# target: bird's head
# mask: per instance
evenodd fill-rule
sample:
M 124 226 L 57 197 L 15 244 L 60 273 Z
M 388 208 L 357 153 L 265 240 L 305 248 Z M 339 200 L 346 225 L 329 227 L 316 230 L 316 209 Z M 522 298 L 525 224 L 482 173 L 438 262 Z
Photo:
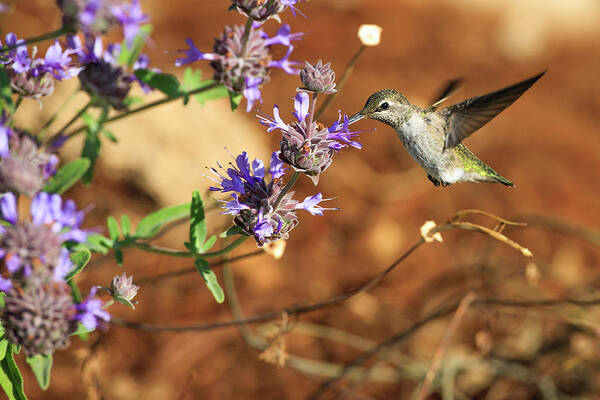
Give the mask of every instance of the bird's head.
M 410 104 L 406 98 L 398 91 L 390 89 L 385 89 L 376 92 L 371 95 L 366 102 L 363 109 L 349 118 L 349 122 L 352 123 L 364 118 L 377 120 L 393 127 L 397 126 L 410 110 Z

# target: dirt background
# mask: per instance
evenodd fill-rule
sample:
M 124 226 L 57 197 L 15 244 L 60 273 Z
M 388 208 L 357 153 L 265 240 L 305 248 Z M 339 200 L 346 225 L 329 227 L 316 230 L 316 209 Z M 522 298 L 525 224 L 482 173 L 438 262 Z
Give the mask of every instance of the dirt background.
M 546 75 L 509 109 L 466 142 L 474 152 L 517 185 L 462 184 L 435 189 L 388 128 L 368 120 L 356 125 L 362 129 L 377 129 L 361 136 L 364 149 L 340 152 L 315 189 L 309 179 L 300 179 L 296 189 L 300 199 L 321 190 L 340 211 L 327 212 L 322 218 L 302 214 L 280 261 L 264 254 L 232 264 L 242 311 L 248 316 L 323 299 L 351 290 L 384 269 L 419 239 L 419 228 L 427 219 L 442 223 L 458 210 L 476 208 L 510 219 L 532 221 L 533 214 L 551 217 L 565 227 L 589 227 L 587 239 L 598 241 L 600 222 L 600 95 L 600 3 L 594 0 L 456 1 L 314 0 L 298 6 L 307 18 L 286 12 L 281 18 L 305 36 L 295 47 L 293 60 L 329 60 L 339 75 L 359 45 L 356 35 L 359 24 L 374 23 L 383 27 L 382 45 L 365 50 L 350 80 L 321 120 L 329 122 L 336 118 L 338 108 L 349 114 L 359 110 L 370 93 L 383 88 L 399 88 L 411 101 L 424 106 L 445 81 L 459 76 L 466 79 L 453 101 L 495 90 L 547 69 Z M 31 375 L 26 373 L 26 390 L 32 399 L 303 399 L 317 388 L 325 373 L 361 354 L 363 350 L 406 328 L 440 306 L 458 300 L 471 290 L 481 297 L 497 297 L 511 300 L 598 296 L 600 250 L 590 242 L 533 223 L 527 227 L 509 227 L 504 233 L 533 252 L 533 264 L 513 249 L 486 236 L 466 231 L 446 231 L 443 243 L 423 245 L 378 286 L 335 307 L 290 319 L 284 339 L 289 354 L 316 361 L 300 372 L 297 364 L 281 368 L 258 359 L 261 352 L 248 346 L 234 327 L 207 332 L 155 333 L 126 329 L 113 323 L 108 331 L 92 334 L 86 343 L 74 338 L 69 349 L 56 353 L 50 390 L 40 393 Z M 85 220 L 88 227 L 104 226 L 107 216 L 127 214 L 135 222 L 159 207 L 187 202 L 193 189 L 207 189 L 206 168 L 243 150 L 264 160 L 278 145 L 278 134 L 267 134 L 251 112 L 230 113 L 226 99 L 206 104 L 172 104 L 110 125 L 120 143 L 105 143 L 92 186 L 78 185 L 68 193 L 82 206 L 96 204 Z M 481 399 L 600 398 L 600 311 L 598 307 L 503 308 L 478 306 L 469 310 L 447 352 L 441 371 L 455 384 L 456 397 Z M 200 49 L 209 50 L 225 24 L 243 23 L 240 15 L 227 11 L 227 1 L 142 1 L 155 27 L 147 52 L 158 69 L 181 75 L 168 51 L 184 47 L 184 39 L 191 36 Z M 348 390 L 328 392 L 329 398 L 410 398 L 446 332 L 450 318 L 442 318 L 429 323 L 393 348 L 382 352 L 378 369 L 356 381 L 341 381 Z M 116 316 L 133 321 L 179 326 L 232 320 L 228 304 L 217 305 L 196 273 L 141 286 L 135 312 L 115 305 L 109 310 Z M 78 282 L 85 291 L 93 284 L 108 284 L 113 275 L 126 271 L 138 279 L 191 266 L 189 261 L 127 250 L 123 268 L 100 256 Z M 13 12 L 0 17 L 3 30 L 26 38 L 59 27 L 60 15 L 50 1 L 15 2 Z M 284 119 L 289 118 L 297 78 L 273 70 L 272 83 L 264 86 L 261 111 L 270 115 L 274 103 L 280 105 Z M 44 103 L 25 102 L 17 115 L 17 123 L 34 128 L 51 116 L 77 84 L 67 81 Z M 181 248 L 186 232 L 184 226 L 157 241 L 160 245 Z M 219 232 L 225 220 L 214 212 L 208 216 L 212 231 Z M 81 142 L 74 141 L 63 153 L 66 160 L 80 152 Z M 257 249 L 250 240 L 234 252 L 242 255 Z M 330 341 L 318 337 L 326 326 L 336 328 Z M 196 63 L 207 77 L 212 73 L 207 63 Z M 264 29 L 273 34 L 278 24 L 270 21 Z M 253 325 L 254 334 L 264 333 L 269 327 Z M 85 104 L 84 94 L 77 97 L 73 106 Z M 489 220 L 476 218 L 477 222 L 493 226 Z

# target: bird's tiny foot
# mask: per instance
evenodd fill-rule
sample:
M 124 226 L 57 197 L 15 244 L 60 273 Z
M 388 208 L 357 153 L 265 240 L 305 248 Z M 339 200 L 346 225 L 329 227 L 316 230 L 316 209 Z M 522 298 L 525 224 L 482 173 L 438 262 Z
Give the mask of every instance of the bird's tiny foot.
M 435 187 L 436 187 L 440 186 L 440 182 L 436 179 L 430 175 L 427 175 L 428 179 L 432 182 Z

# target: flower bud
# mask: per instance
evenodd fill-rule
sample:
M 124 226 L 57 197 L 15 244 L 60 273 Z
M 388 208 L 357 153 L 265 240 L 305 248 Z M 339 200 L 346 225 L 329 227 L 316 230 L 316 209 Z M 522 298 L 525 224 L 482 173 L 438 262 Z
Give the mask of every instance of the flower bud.
M 329 63 L 323 65 L 320 59 L 315 65 L 311 65 L 309 62 L 305 62 L 305 67 L 300 72 L 300 78 L 304 86 L 298 90 L 302 91 L 326 94 L 331 94 L 336 92 L 335 85 L 335 73 L 331 68 Z

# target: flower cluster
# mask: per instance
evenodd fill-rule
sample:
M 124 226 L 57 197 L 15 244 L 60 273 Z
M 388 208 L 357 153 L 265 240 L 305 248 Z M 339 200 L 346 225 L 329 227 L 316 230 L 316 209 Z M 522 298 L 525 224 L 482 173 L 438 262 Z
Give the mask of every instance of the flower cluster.
M 297 74 L 298 70 L 292 67 L 298 63 L 288 60 L 293 48 L 291 41 L 299 39 L 302 33 L 291 33 L 290 25 L 282 25 L 275 36 L 270 37 L 261 29 L 259 24 L 255 23 L 248 28 L 241 26 L 226 26 L 220 37 L 216 38 L 212 53 L 202 53 L 194 44 L 191 38 L 185 39 L 190 49 L 178 51 L 186 55 L 176 60 L 176 65 L 179 66 L 200 60 L 209 60 L 214 72 L 214 79 L 224 84 L 231 93 L 241 93 L 247 99 L 247 111 L 251 110 L 255 101 L 262 101 L 260 87 L 269 81 L 269 68 L 274 67 L 280 68 L 290 74 Z M 270 48 L 275 45 L 282 45 L 287 47 L 286 55 L 279 60 L 272 60 Z M 246 35 L 245 29 L 250 30 Z
M 243 15 L 256 21 L 263 22 L 270 18 L 278 18 L 278 14 L 280 13 L 289 7 L 294 15 L 297 9 L 293 6 L 302 0 L 233 0 L 230 9 L 235 9 Z
M 139 0 L 132 0 L 131 3 L 118 0 L 57 0 L 57 4 L 63 13 L 63 25 L 77 31 L 81 31 L 87 36 L 95 37 L 106 32 L 115 25 L 122 26 L 125 39 L 129 44 L 134 39 L 138 32 L 140 25 L 148 21 L 148 16 L 143 13 L 141 9 Z
M 323 65 L 319 62 L 315 67 L 308 63 L 301 73 L 304 88 L 299 88 L 294 100 L 294 116 L 297 120 L 288 124 L 280 118 L 279 108 L 276 104 L 273 111 L 273 118 L 263 115 L 259 115 L 260 122 L 267 127 L 267 131 L 280 130 L 282 134 L 280 158 L 296 170 L 309 176 L 316 185 L 319 179 L 320 174 L 330 166 L 334 153 L 348 146 L 360 149 L 362 145 L 353 139 L 358 132 L 349 131 L 348 117 L 344 115 L 343 120 L 340 114 L 338 121 L 327 127 L 313 120 L 318 93 L 331 93 L 335 85 L 333 71 L 329 71 L 329 64 Z M 313 101 L 309 99 L 308 91 L 313 93 Z
M 9 76 L 11 85 L 14 91 L 27 98 L 39 99 L 54 93 L 54 80 L 68 79 L 77 76 L 82 69 L 74 65 L 71 61 L 72 50 L 68 49 L 63 51 L 58 41 L 49 47 L 44 58 L 35 58 L 38 49 L 34 47 L 30 56 L 27 46 L 23 44 L 23 40 L 18 40 L 14 33 L 8 33 L 5 39 L 5 45 L 11 49 L 10 51 L 0 54 L 0 63 L 4 65 Z
M 246 235 L 253 236 L 259 246 L 271 241 L 288 238 L 288 233 L 297 225 L 298 221 L 295 210 L 304 209 L 314 215 L 322 215 L 323 210 L 328 210 L 317 205 L 323 200 L 321 193 L 306 198 L 301 203 L 293 199 L 294 192 L 288 192 L 289 187 L 284 187 L 282 178 L 285 172 L 278 153 L 273 151 L 269 169 L 265 170 L 265 165 L 259 158 L 250 163 L 247 153 L 244 152 L 236 157 L 236 165 L 232 166 L 222 173 L 213 168 L 212 170 L 218 178 L 212 178 L 220 187 L 210 187 L 211 191 L 231 192 L 232 200 L 224 202 L 225 213 L 235 215 L 234 223 L 242 229 Z M 270 175 L 270 180 L 266 179 L 266 174 Z
M 3 114 L 0 120 L 0 191 L 4 192 L 9 190 L 24 194 L 31 196 L 41 190 L 45 184 L 48 178 L 54 175 L 58 161 L 56 155 L 45 152 L 40 148 L 36 139 L 28 134 L 11 128 L 7 123 L 7 117 Z
M 0 212 L 4 222 L 0 228 L 0 256 L 6 269 L 0 279 L 0 290 L 5 293 L 5 306 L 2 311 L 1 318 L 8 337 L 11 342 L 22 346 L 28 355 L 52 353 L 55 349 L 64 347 L 68 340 L 68 336 L 76 330 L 77 322 L 81 322 L 88 330 L 93 330 L 101 323 L 110 319 L 110 315 L 97 306 L 102 304 L 95 296 L 94 290 L 84 302 L 77 304 L 73 303 L 69 287 L 65 279 L 74 266 L 69 257 L 69 251 L 63 246 L 67 242 L 84 242 L 87 237 L 87 232 L 81 229 L 84 212 L 77 209 L 74 202 L 70 200 L 63 201 L 60 195 L 41 192 L 35 195 L 31 202 L 31 220 L 20 218 L 17 212 L 17 198 L 12 192 L 6 192 L 0 199 Z
M 78 75 L 83 89 L 94 99 L 94 103 L 100 105 L 108 104 L 118 110 L 123 110 L 127 108 L 125 101 L 133 83 L 137 79 L 134 74 L 126 70 L 118 61 L 122 49 L 120 44 L 110 44 L 104 52 L 101 38 L 87 38 L 84 45 L 77 36 L 68 36 L 68 45 L 77 54 L 79 62 L 85 69 Z M 133 71 L 147 68 L 149 64 L 149 59 L 147 55 L 141 53 L 132 67 Z M 140 82 L 144 91 L 149 91 L 149 87 Z

